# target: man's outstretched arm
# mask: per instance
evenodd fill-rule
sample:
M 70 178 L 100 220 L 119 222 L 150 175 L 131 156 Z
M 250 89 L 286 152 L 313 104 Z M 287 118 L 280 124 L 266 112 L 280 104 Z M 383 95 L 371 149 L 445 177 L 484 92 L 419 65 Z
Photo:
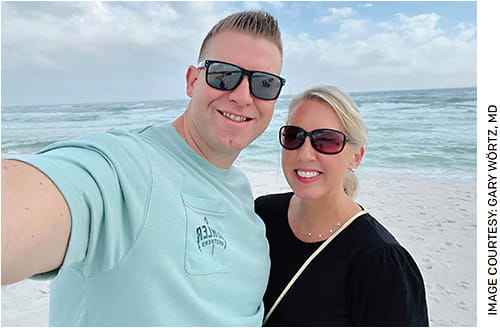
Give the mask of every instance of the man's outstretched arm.
M 50 179 L 39 170 L 23 162 L 12 160 L 2 160 L 1 219 L 2 223 L 2 249 L 1 253 L 2 269 L 1 281 L 2 285 L 17 282 L 38 273 L 51 271 L 60 267 L 64 259 L 69 239 L 71 228 L 71 214 L 64 198 L 58 189 Z

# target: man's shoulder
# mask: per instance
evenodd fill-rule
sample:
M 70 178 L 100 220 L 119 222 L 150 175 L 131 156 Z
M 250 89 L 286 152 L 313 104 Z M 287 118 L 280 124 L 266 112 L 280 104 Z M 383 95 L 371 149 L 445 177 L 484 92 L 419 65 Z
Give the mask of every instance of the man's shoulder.
M 145 150 L 144 143 L 141 136 L 137 133 L 133 131 L 128 131 L 117 129 L 111 129 L 106 131 L 94 133 L 78 137 L 73 139 L 56 142 L 49 145 L 40 150 L 36 154 L 42 155 L 59 154 L 63 156 L 77 156 L 85 158 L 87 156 L 91 158 L 96 156 L 106 158 L 111 161 L 114 158 L 124 158 L 147 157 Z

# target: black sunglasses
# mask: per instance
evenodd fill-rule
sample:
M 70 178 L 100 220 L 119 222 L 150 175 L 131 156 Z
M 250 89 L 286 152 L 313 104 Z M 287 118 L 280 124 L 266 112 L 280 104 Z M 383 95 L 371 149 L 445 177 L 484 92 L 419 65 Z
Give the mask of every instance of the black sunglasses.
M 346 143 L 350 141 L 346 135 L 343 132 L 331 129 L 319 129 L 308 132 L 301 128 L 296 126 L 282 126 L 279 131 L 279 139 L 282 147 L 289 150 L 294 150 L 300 148 L 304 143 L 307 136 L 310 136 L 312 147 L 317 151 L 324 154 L 337 154 L 342 152 Z
M 265 100 L 275 100 L 279 95 L 281 90 L 285 83 L 285 79 L 277 75 L 265 72 L 247 70 L 236 65 L 220 61 L 210 60 L 205 60 L 199 63 L 198 68 L 206 68 L 206 80 L 207 84 L 216 89 L 221 90 L 233 90 L 239 85 L 242 80 L 244 75 L 248 76 L 250 89 L 251 94 L 257 98 Z

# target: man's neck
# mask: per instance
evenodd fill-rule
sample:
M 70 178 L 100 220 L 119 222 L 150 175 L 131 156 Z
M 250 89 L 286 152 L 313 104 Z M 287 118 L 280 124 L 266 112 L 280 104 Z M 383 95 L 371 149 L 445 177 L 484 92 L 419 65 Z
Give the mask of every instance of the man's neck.
M 222 153 L 216 151 L 209 146 L 197 132 L 195 126 L 189 123 L 187 116 L 185 111 L 181 116 L 176 119 L 172 124 L 176 130 L 189 146 L 204 159 L 217 167 L 225 169 L 229 169 L 240 153 Z

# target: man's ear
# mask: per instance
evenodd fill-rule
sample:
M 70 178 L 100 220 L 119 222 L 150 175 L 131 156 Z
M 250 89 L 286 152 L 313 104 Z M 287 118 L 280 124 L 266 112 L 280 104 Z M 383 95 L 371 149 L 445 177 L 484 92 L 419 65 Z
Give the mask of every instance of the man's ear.
M 186 75 L 186 94 L 191 98 L 192 98 L 194 91 L 195 85 L 198 80 L 199 73 L 199 69 L 191 65 L 188 69 Z

